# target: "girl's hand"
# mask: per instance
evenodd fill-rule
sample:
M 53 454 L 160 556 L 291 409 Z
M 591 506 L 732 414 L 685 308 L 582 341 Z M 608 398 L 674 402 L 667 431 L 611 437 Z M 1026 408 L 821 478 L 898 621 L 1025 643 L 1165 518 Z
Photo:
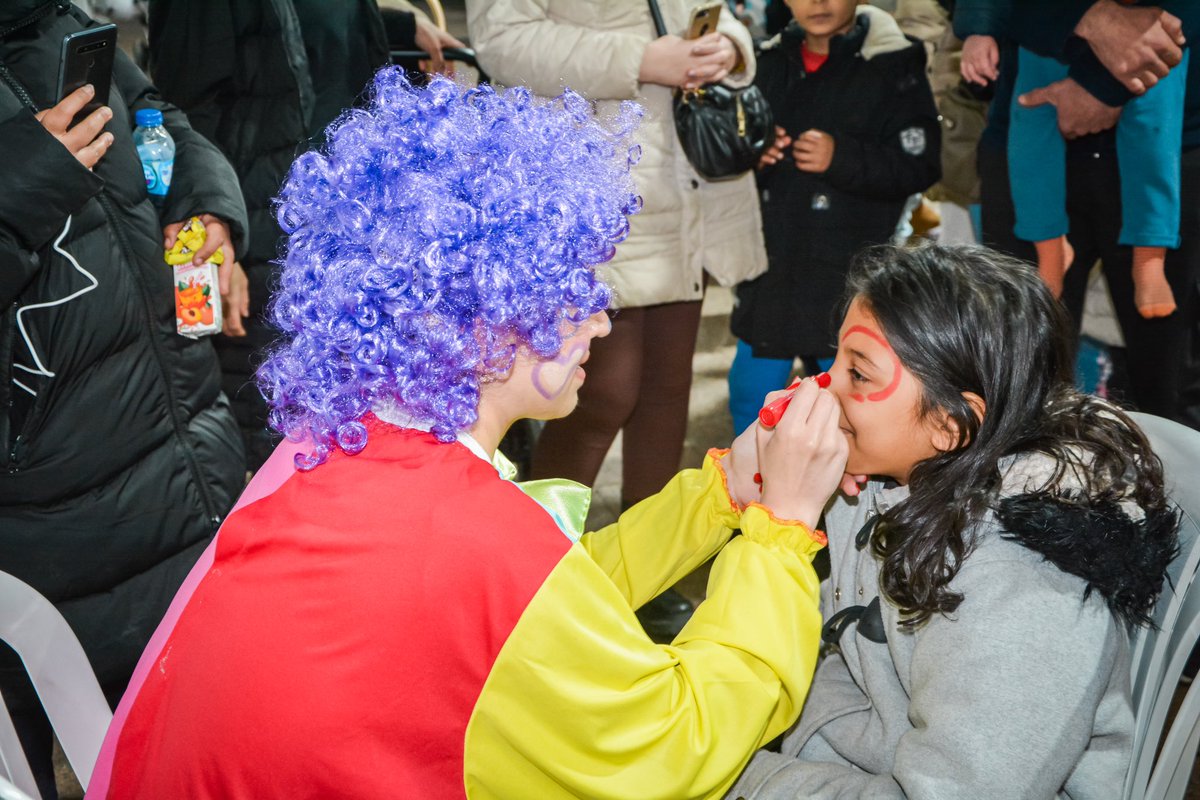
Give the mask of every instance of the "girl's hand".
M 828 499 L 838 489 L 843 477 L 849 450 L 845 436 L 840 428 L 840 407 L 835 395 L 818 387 L 815 381 L 804 381 L 794 392 L 792 399 L 778 425 L 770 430 L 756 423 L 758 459 L 763 485 L 761 502 L 778 518 L 797 520 L 814 529 Z
M 723 79 L 737 63 L 737 52 L 730 41 L 723 34 L 713 33 L 695 40 L 686 40 L 674 35 L 667 35 L 654 39 L 645 48 L 639 71 L 639 80 L 644 83 L 652 83 L 672 87 L 695 88 L 705 83 Z
M 848 496 L 854 497 L 859 495 L 862 489 L 861 485 L 868 481 L 868 476 L 864 474 L 856 474 L 844 473 L 842 477 L 841 486 L 841 491 Z
M 775 125 L 775 137 L 773 143 L 769 145 L 763 153 L 757 166 L 760 170 L 764 168 L 775 164 L 782 160 L 786 151 L 792 140 L 784 128 Z
M 756 420 L 734 439 L 729 452 L 722 458 L 722 466 L 725 473 L 728 491 L 734 504 L 743 509 L 752 502 L 760 501 L 761 485 L 755 478 L 759 471 L 757 445 L 757 429 L 760 425 Z
M 91 170 L 105 154 L 114 140 L 113 134 L 101 130 L 112 117 L 112 110 L 105 106 L 94 111 L 76 125 L 70 125 L 75 116 L 94 96 L 94 89 L 90 84 L 77 89 L 51 108 L 38 112 L 35 116 L 45 129 L 59 141 L 84 167 Z
M 978 84 L 982 86 L 998 78 L 998 67 L 999 53 L 996 41 L 992 36 L 976 35 L 970 35 L 963 43 L 960 69 L 963 79 L 969 82 Z
M 793 156 L 797 169 L 805 172 L 816 173 L 823 173 L 830 167 L 835 149 L 835 142 L 832 136 L 822 131 L 815 129 L 811 129 L 798 136 L 793 146 Z

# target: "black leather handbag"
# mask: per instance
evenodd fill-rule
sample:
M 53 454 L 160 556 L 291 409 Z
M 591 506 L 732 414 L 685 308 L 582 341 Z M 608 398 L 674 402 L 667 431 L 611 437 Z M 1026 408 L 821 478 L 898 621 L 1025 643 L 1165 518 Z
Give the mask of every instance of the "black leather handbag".
M 695 170 L 709 181 L 733 178 L 755 167 L 773 137 L 773 119 L 770 107 L 760 90 L 754 84 L 737 90 L 713 82 L 694 90 L 676 89 L 673 105 L 675 127 L 682 149 Z M 664 36 L 667 32 L 656 0 L 647 0 L 658 36 Z

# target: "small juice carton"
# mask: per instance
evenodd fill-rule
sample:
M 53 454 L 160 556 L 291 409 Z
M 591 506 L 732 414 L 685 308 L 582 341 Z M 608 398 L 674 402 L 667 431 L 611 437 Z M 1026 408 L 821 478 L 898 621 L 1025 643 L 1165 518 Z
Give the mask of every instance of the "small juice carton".
M 195 252 L 201 248 L 207 236 L 204 224 L 194 216 L 181 229 L 172 248 L 165 252 L 164 257 L 167 263 L 173 266 L 174 276 L 173 280 L 177 329 L 178 333 L 191 339 L 220 332 L 222 328 L 222 309 L 218 279 L 218 266 L 223 263 L 224 255 L 220 248 L 203 264 L 198 267 L 192 263 Z

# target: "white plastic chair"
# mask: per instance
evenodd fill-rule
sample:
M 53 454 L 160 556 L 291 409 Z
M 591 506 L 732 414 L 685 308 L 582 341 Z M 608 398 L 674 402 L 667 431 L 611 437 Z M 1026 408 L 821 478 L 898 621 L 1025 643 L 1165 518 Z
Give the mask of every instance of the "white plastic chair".
M 13 648 L 22 660 L 66 756 L 82 786 L 87 789 L 112 714 L 83 649 L 68 624 L 51 603 L 31 587 L 7 573 L 0 572 L 0 638 Z M 0 706 L 0 778 L 31 798 L 41 798 L 6 708 Z
M 0 800 L 34 800 L 27 795 L 10 782 L 3 778 L 0 778 Z
M 1190 653 L 1200 637 L 1200 587 L 1195 586 L 1200 560 L 1200 432 L 1159 417 L 1137 413 L 1131 415 L 1146 433 L 1156 454 L 1162 460 L 1168 496 L 1180 512 L 1180 552 L 1168 568 L 1169 579 L 1151 617 L 1158 629 L 1139 628 L 1133 643 L 1131 676 L 1135 723 L 1132 758 L 1122 797 L 1126 800 L 1178 800 L 1182 799 L 1200 741 L 1200 696 L 1194 685 L 1164 738 L 1164 725 L 1177 686 Z M 1165 741 L 1161 755 L 1155 759 L 1160 740 Z

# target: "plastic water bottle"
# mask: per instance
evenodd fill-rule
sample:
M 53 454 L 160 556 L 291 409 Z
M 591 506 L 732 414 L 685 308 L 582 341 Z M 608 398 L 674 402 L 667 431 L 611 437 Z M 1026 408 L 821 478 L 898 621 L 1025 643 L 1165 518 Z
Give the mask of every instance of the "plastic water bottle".
M 162 205 L 168 192 L 172 178 L 175 155 L 175 144 L 170 134 L 162 125 L 163 119 L 161 111 L 154 109 L 141 109 L 136 112 L 135 119 L 137 126 L 133 132 L 133 139 L 143 167 L 147 190 L 151 200 L 157 207 Z

